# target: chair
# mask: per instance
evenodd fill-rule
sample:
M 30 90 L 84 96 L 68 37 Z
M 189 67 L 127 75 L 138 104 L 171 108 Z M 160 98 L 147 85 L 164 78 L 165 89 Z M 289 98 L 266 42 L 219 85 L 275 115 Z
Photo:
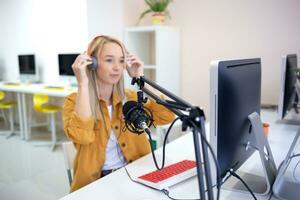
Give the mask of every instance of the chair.
M 7 120 L 4 113 L 4 110 L 8 110 L 9 114 L 9 130 L 0 131 L 0 134 L 5 134 L 6 136 L 6 138 L 8 138 L 15 134 L 14 126 L 13 109 L 16 105 L 16 102 L 14 101 L 1 101 L 2 100 L 5 98 L 5 93 L 2 91 L 0 91 L 0 106 L 1 111 L 5 121 L 7 124 Z
M 52 150 L 53 152 L 57 144 L 56 128 L 55 121 L 55 114 L 61 110 L 61 107 L 59 106 L 47 104 L 49 103 L 49 99 L 48 95 L 42 94 L 33 94 L 33 107 L 36 112 L 44 113 L 48 114 L 50 121 L 50 125 L 52 144 Z
M 63 142 L 62 145 L 64 155 L 65 165 L 67 172 L 69 183 L 71 185 L 73 177 L 72 176 L 73 162 L 75 158 L 76 152 L 75 146 L 74 146 L 72 142 Z

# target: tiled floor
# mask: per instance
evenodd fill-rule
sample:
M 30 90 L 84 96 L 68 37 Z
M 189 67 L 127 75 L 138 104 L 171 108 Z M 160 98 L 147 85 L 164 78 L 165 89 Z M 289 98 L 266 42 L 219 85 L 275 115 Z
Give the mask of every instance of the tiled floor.
M 43 200 L 52 200 L 57 199 L 67 194 L 69 189 L 67 175 L 64 166 L 63 156 L 61 146 L 52 152 L 49 147 L 38 147 L 34 146 L 34 142 L 26 142 L 15 136 L 7 140 L 4 136 L 0 136 L 0 200 L 32 200 L 36 199 Z M 275 124 L 275 122 L 277 117 L 275 111 L 265 111 L 262 112 L 262 121 L 271 123 L 270 129 L 269 140 L 277 166 L 284 157 L 293 138 L 299 126 L 295 125 Z M 41 130 L 32 135 L 35 140 L 43 140 L 48 137 L 50 139 L 50 134 L 43 133 L 46 132 Z M 62 137 L 62 133 L 58 134 Z
M 67 194 L 69 189 L 67 175 L 64 165 L 64 160 L 62 150 L 60 146 L 56 148 L 54 152 L 51 151 L 50 146 L 36 146 L 37 144 L 44 143 L 48 140 L 50 142 L 50 133 L 45 132 L 48 130 L 41 129 L 34 132 L 32 136 L 33 141 L 29 142 L 22 141 L 18 135 L 7 139 L 3 136 L 0 137 L 0 200 L 19 200 L 17 199 L 29 200 L 37 199 L 52 200 L 57 199 Z M 65 140 L 61 131 L 58 134 L 61 140 Z

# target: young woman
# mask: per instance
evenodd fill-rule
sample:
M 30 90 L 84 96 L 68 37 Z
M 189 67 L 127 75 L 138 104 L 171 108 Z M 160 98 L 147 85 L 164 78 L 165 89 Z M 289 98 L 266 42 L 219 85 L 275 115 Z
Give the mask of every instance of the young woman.
M 123 129 L 124 123 L 122 110 L 123 102 L 131 100 L 136 100 L 136 92 L 124 89 L 123 73 L 125 69 L 131 77 L 137 77 L 143 74 L 143 62 L 136 56 L 127 52 L 123 44 L 114 38 L 107 36 L 97 36 L 90 43 L 86 52 L 78 56 L 72 66 L 78 82 L 78 92 L 70 95 L 65 99 L 63 113 L 64 129 L 67 136 L 74 144 L 77 150 L 77 154 L 74 163 L 74 170 L 73 181 L 71 187 L 71 192 L 76 190 L 145 155 L 150 152 L 150 145 L 145 134 L 137 135 Z M 175 116 L 167 109 L 151 100 L 145 105 L 153 112 L 154 120 L 154 124 L 159 125 L 170 123 Z M 96 57 L 98 65 L 96 70 L 91 70 L 87 67 L 93 62 L 91 56 Z

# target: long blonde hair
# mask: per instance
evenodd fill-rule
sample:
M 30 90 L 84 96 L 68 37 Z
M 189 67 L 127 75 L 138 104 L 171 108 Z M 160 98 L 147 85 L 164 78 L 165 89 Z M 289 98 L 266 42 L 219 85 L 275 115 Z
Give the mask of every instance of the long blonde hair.
M 87 68 L 87 73 L 89 80 L 89 93 L 91 109 L 93 115 L 97 120 L 104 119 L 102 109 L 98 98 L 100 97 L 98 93 L 99 82 L 97 82 L 97 79 L 96 70 L 88 70 Z M 126 57 L 126 50 L 123 44 L 118 40 L 112 37 L 104 35 L 101 35 L 97 36 L 90 42 L 88 46 L 87 53 L 89 56 L 93 56 L 97 58 L 97 56 L 101 54 L 102 51 L 105 44 L 110 43 L 115 43 L 119 45 L 121 47 L 124 58 L 125 61 Z M 113 86 L 113 93 L 117 94 L 121 100 L 125 100 L 124 76 L 124 75 L 123 74 L 117 84 Z M 127 62 L 124 62 L 124 66 L 125 64 Z

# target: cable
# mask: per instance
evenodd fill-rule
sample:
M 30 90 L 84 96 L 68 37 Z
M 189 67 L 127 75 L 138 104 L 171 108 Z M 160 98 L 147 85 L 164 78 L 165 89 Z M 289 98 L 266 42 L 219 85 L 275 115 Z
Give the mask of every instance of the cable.
M 163 144 L 163 151 L 162 166 L 160 167 L 158 166 L 156 158 L 154 151 L 154 150 L 151 144 L 153 140 L 152 139 L 152 135 L 147 133 L 149 137 L 151 150 L 152 155 L 156 168 L 159 170 L 163 169 L 165 164 L 165 149 L 168 136 L 170 132 L 170 131 L 177 120 L 181 118 L 180 117 L 176 117 L 178 118 L 175 118 L 169 127 L 165 136 Z
M 300 162 L 300 159 L 295 166 L 293 172 L 293 177 L 297 183 L 298 185 L 300 183 L 300 179 L 297 178 L 296 174 L 296 170 Z
M 200 199 L 180 199 L 172 197 L 171 197 L 169 193 L 170 193 L 168 190 L 164 189 L 162 190 L 161 190 L 166 196 L 172 200 L 202 200 Z
M 145 184 L 137 181 L 132 178 L 127 169 L 125 165 L 124 168 L 126 172 L 127 175 L 132 182 L 145 186 L 154 190 L 161 191 L 155 188 Z
M 142 185 L 154 190 L 160 191 L 166 195 L 166 196 L 172 200 L 202 200 L 200 199 L 178 199 L 170 196 L 169 194 L 169 190 L 165 189 L 160 190 L 158 189 L 145 184 L 137 181 L 132 178 L 126 167 L 124 167 L 126 173 L 130 180 L 135 183 Z
M 240 180 L 250 193 L 255 200 L 257 200 L 257 199 L 253 192 L 243 179 L 237 174 L 232 170 L 234 169 L 230 169 L 229 172 L 230 174 Z
M 300 154 L 295 154 L 291 156 L 290 155 L 289 159 L 296 158 L 294 157 L 299 157 L 300 155 Z
M 214 161 L 216 168 L 216 176 L 217 182 L 216 180 L 217 184 L 216 182 L 217 190 L 217 200 L 220 198 L 220 186 L 222 185 L 220 185 L 222 181 L 220 175 L 220 167 L 215 154 L 211 146 L 207 140 L 205 135 L 204 135 L 199 127 L 192 121 L 189 122 L 193 125 L 193 128 L 197 129 L 201 136 L 201 137 L 204 141 L 208 147 L 210 151 Z
M 300 154 L 295 154 L 291 156 L 288 158 L 288 160 L 292 159 L 296 157 L 299 157 L 300 155 Z M 282 165 L 285 160 L 282 160 L 284 161 L 280 161 L 282 162 L 280 163 L 277 171 L 281 171 L 280 170 L 283 165 Z
M 217 200 L 219 199 L 220 195 L 220 185 L 222 181 L 219 174 L 220 168 L 213 150 L 211 146 L 204 135 L 203 134 L 199 127 L 192 121 L 191 122 L 191 123 L 196 130 L 200 133 L 201 137 L 204 141 L 208 147 L 212 155 L 215 165 L 216 165 L 217 177 L 216 176 L 217 181 L 216 185 L 215 185 L 212 187 L 217 186 Z M 162 164 L 161 168 L 159 168 L 152 145 L 150 144 L 152 156 L 156 167 L 159 170 L 163 169 L 165 162 L 165 149 L 168 136 L 173 126 L 178 119 L 182 119 L 179 117 L 177 117 L 171 124 L 168 129 L 164 139 L 163 148 L 163 153 Z M 148 134 L 150 142 L 152 142 L 153 141 L 151 135 L 152 134 Z

